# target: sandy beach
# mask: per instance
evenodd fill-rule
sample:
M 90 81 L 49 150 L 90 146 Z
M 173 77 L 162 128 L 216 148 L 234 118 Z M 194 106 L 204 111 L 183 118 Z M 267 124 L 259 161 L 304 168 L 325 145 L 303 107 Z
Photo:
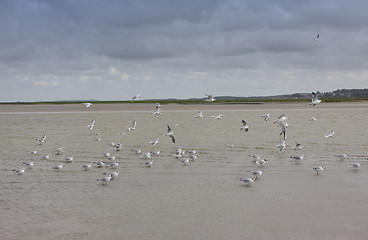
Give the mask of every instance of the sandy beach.
M 162 105 L 162 115 L 150 115 L 154 108 L 153 104 L 95 104 L 88 109 L 79 104 L 0 105 L 1 132 L 3 139 L 0 143 L 0 159 L 2 176 L 0 194 L 1 226 L 0 239 L 98 239 L 105 238 L 128 239 L 216 239 L 366 239 L 368 231 L 365 226 L 368 196 L 368 173 L 364 157 L 368 157 L 368 133 L 364 127 L 368 110 L 367 102 L 351 103 L 325 103 L 312 107 L 305 103 L 219 104 L 172 104 Z M 282 138 L 279 128 L 271 122 L 282 113 L 287 114 L 290 125 L 287 130 L 286 148 L 281 153 L 276 146 Z M 121 164 L 115 169 L 94 167 L 85 172 L 80 166 L 87 163 L 101 161 L 109 162 L 102 155 L 109 151 Z M 185 150 L 196 150 L 198 155 L 196 159 L 184 165 L 174 154 L 175 147 Z M 150 168 L 145 167 L 146 160 L 132 151 L 138 149 L 146 152 L 160 150 L 160 154 L 149 158 L 155 162 Z M 262 170 L 263 174 L 249 187 L 238 181 L 238 177 L 252 177 L 251 170 Z M 120 175 L 106 185 L 95 180 L 112 171 L 119 171 Z M 16 175 L 12 170 L 24 167 L 23 162 L 34 161 L 36 165 L 21 175 Z M 171 125 L 176 137 L 176 144 L 164 135 L 167 123 Z M 268 163 L 263 167 L 254 163 L 251 155 L 258 155 Z M 239 131 L 242 119 L 248 120 L 249 132 Z M 305 154 L 304 158 L 298 165 L 290 156 Z M 363 165 L 357 172 L 350 166 L 349 162 L 359 162 Z M 118 151 L 111 147 L 110 142 L 122 143 L 123 149 Z M 305 148 L 297 151 L 293 149 L 296 140 L 301 142 Z M 40 146 L 35 139 L 40 137 L 47 133 L 46 141 Z M 311 167 L 326 166 L 325 170 L 318 175 Z M 223 120 L 211 120 L 211 114 L 223 114 Z M 336 135 L 327 139 L 322 136 L 333 129 Z M 205 116 L 200 120 L 193 117 L 200 109 Z M 128 130 L 133 120 L 137 120 L 137 128 L 133 131 Z M 261 114 L 271 113 L 270 121 L 264 122 Z M 63 161 L 66 156 L 73 156 L 75 160 L 71 164 Z M 64 162 L 63 170 L 56 171 L 51 168 Z M 55 149 L 63 147 L 64 155 L 55 155 Z M 153 148 L 149 142 L 159 137 L 159 143 Z M 341 160 L 336 156 L 345 152 L 348 158 Z M 96 122 L 93 130 L 87 129 L 92 120 Z M 313 115 L 317 121 L 307 120 Z M 29 154 L 36 149 L 38 154 Z M 49 154 L 49 159 L 42 158 Z

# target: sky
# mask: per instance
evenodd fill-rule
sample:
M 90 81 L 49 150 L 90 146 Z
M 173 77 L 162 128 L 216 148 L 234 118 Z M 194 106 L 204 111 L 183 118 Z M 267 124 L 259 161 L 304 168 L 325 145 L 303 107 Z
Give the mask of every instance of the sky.
M 97 0 L 0 0 L 0 102 L 27 101 L 92 100 L 130 100 L 135 94 L 141 94 L 141 99 L 186 98 L 204 98 L 206 93 L 216 96 L 263 96 L 317 91 L 324 92 L 342 89 L 368 88 L 368 0 L 298 0 Z M 318 33 L 319 39 L 315 40 Z

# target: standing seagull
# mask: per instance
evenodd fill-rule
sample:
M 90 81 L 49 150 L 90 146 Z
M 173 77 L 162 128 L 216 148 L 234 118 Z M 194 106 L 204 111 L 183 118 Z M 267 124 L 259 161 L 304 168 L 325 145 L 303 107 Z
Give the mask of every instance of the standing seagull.
M 249 129 L 249 128 L 245 120 L 242 120 L 242 125 L 240 129 L 240 130 L 244 130 L 246 133 Z
M 203 113 L 200 111 L 198 111 L 198 114 L 193 117 L 195 118 L 203 118 Z
M 322 166 L 317 166 L 319 167 L 313 167 L 313 168 L 316 172 L 317 175 L 319 175 L 319 171 L 322 171 L 326 168 Z
M 171 129 L 169 125 L 167 125 L 168 130 L 167 131 L 164 135 L 165 136 L 169 136 L 171 139 L 174 144 L 175 142 L 175 137 L 173 135 L 174 133 Z
M 41 146 L 42 142 L 43 144 L 46 139 L 46 135 L 45 133 L 41 139 L 35 139 L 39 142 L 37 143 L 40 144 Z
M 312 100 L 309 104 L 309 105 L 313 105 L 314 106 L 319 103 L 321 103 L 321 100 L 318 99 L 318 94 L 314 92 L 312 92 Z

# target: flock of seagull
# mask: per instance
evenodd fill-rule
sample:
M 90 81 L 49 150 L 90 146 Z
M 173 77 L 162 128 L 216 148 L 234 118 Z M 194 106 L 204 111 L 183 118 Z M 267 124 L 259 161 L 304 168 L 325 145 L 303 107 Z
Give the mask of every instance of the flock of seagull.
M 102 168 L 106 167 L 112 170 L 111 172 L 104 172 L 102 177 L 97 178 L 97 181 L 102 183 L 104 185 L 119 175 L 119 171 L 112 171 L 119 166 L 120 161 L 115 161 L 116 155 L 111 155 L 110 152 L 103 153 L 104 161 L 96 161 L 81 165 L 81 170 L 88 171 L 91 167 Z M 280 142 L 276 147 L 277 147 L 281 153 L 286 147 L 286 135 L 289 124 L 286 122 L 288 118 L 284 113 L 271 123 L 278 125 L 282 138 Z M 197 158 L 197 150 L 186 151 L 178 148 L 173 150 L 175 158 L 177 158 L 179 162 L 185 165 Z M 140 149 L 133 150 L 133 152 L 141 155 L 141 159 L 145 159 L 144 166 L 149 168 L 155 163 L 151 160 L 151 156 L 160 154 L 160 151 L 154 151 L 144 152 Z M 249 186 L 257 180 L 262 174 L 262 170 L 248 171 L 254 176 L 250 177 L 238 177 L 237 179 L 242 182 L 247 186 Z M 14 169 L 13 172 L 17 175 L 21 175 L 34 166 L 36 162 L 33 161 L 29 162 L 23 162 L 23 167 L 19 169 Z M 61 171 L 65 165 L 73 162 L 75 156 L 68 156 L 63 158 L 63 163 L 53 166 L 51 169 L 55 171 Z M 267 162 L 267 160 L 255 155 L 251 155 L 255 164 L 259 166 L 264 167 Z M 167 125 L 167 131 L 162 135 L 170 138 L 171 142 L 175 144 L 176 140 L 174 136 L 174 133 L 169 125 Z M 322 102 L 318 98 L 318 94 L 312 91 L 312 100 L 309 105 L 314 106 Z M 305 155 L 295 155 L 289 157 L 298 164 L 304 159 Z M 161 105 L 156 102 L 154 111 L 150 113 L 153 115 L 161 115 Z M 117 151 L 121 151 L 123 146 L 119 143 L 107 143 Z M 249 127 L 246 121 L 242 119 L 242 123 L 240 130 L 247 132 L 249 131 Z M 316 166 L 312 168 L 318 176 L 320 172 L 326 169 L 324 166 Z M 355 162 L 350 164 L 354 171 L 357 171 L 362 165 L 362 163 Z M 214 95 L 206 94 L 205 102 L 212 102 L 215 101 Z M 35 140 L 41 146 L 46 140 L 46 133 L 40 138 Z M 294 150 L 299 150 L 305 148 L 300 142 L 295 142 Z M 61 155 L 64 153 L 63 146 L 54 150 L 55 155 Z M 127 131 L 135 131 L 137 123 L 135 119 Z M 93 131 L 95 124 L 95 120 L 91 120 L 93 121 L 87 126 L 88 130 Z M 151 147 L 155 146 L 159 143 L 160 139 L 156 138 L 150 142 Z M 270 118 L 271 114 L 264 114 L 262 117 L 264 122 L 267 122 Z M 324 135 L 324 138 L 331 138 L 334 134 L 333 130 L 329 133 Z M 193 118 L 203 118 L 203 113 L 199 111 Z M 336 156 L 342 160 L 348 157 L 346 154 L 340 154 Z M 222 119 L 222 114 L 211 116 L 212 119 Z M 136 101 L 141 95 L 135 95 L 130 102 Z M 88 108 L 92 106 L 92 103 L 83 103 L 84 107 Z M 29 151 L 30 154 L 35 155 L 37 154 L 37 150 Z M 49 155 L 41 157 L 46 160 L 50 159 Z M 315 117 L 311 117 L 309 121 L 315 121 Z M 100 141 L 101 139 L 97 137 L 96 141 Z

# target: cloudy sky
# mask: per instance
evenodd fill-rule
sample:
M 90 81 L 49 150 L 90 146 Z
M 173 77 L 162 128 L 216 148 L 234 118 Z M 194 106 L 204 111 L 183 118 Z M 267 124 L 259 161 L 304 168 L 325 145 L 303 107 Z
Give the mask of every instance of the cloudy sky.
M 134 94 L 141 94 L 141 99 L 162 98 L 182 98 L 203 97 L 207 93 L 219 96 L 227 95 L 238 96 L 259 96 L 317 91 L 331 91 L 343 88 L 368 88 L 368 0 L 299 0 L 133 0 L 1 0 L 0 8 L 0 101 L 105 100 L 130 100 Z M 319 41 L 313 40 L 320 33 Z

